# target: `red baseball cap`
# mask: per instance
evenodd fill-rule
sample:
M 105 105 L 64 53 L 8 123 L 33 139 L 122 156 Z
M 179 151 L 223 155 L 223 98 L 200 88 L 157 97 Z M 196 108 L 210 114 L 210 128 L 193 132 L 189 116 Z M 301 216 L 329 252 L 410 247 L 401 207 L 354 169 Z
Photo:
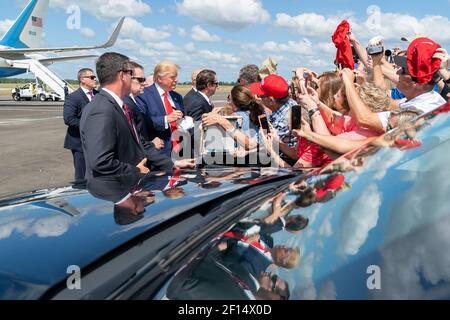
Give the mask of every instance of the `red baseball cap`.
M 442 48 L 439 44 L 428 38 L 420 37 L 411 42 L 408 48 L 407 53 L 407 64 L 408 70 L 411 76 L 417 79 L 417 83 L 421 84 L 425 84 L 431 82 L 435 73 L 440 69 L 441 60 L 436 58 L 432 58 L 438 48 Z
M 284 98 L 288 96 L 289 85 L 284 78 L 275 74 L 271 74 L 266 77 L 259 83 L 253 83 L 250 87 L 250 91 L 254 94 L 260 96 L 269 96 L 278 99 Z

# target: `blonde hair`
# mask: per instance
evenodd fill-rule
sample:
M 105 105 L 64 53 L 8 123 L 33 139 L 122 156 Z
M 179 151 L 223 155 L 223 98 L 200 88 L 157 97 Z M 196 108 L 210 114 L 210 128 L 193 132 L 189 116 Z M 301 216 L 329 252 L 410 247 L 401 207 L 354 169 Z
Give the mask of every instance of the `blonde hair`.
M 356 88 L 360 96 L 365 104 L 370 108 L 372 112 L 379 112 L 388 111 L 390 104 L 390 98 L 386 91 L 378 87 L 374 84 L 370 83 L 367 83 L 363 85 L 357 85 Z
M 153 77 L 154 82 L 157 82 L 158 77 L 163 77 L 169 73 L 169 72 L 174 70 L 174 69 L 178 71 L 180 69 L 179 65 L 176 64 L 170 61 L 162 61 L 156 65 L 154 70 Z

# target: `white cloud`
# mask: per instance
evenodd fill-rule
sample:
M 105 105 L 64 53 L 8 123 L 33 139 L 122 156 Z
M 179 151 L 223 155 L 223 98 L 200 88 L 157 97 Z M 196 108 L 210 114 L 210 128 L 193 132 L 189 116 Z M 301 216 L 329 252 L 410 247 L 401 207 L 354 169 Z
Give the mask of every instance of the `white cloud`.
M 100 18 L 115 18 L 125 16 L 129 17 L 138 16 L 142 16 L 151 13 L 151 7 L 146 3 L 141 0 L 79 0 L 75 1 L 71 0 L 50 0 L 50 6 L 59 8 L 66 10 L 71 5 L 78 5 L 83 10 Z
M 193 40 L 197 41 L 212 42 L 217 42 L 221 40 L 221 38 L 220 37 L 216 35 L 212 35 L 207 31 L 202 28 L 198 25 L 192 27 L 192 32 L 191 36 Z
M 331 36 L 339 23 L 341 19 L 337 17 L 333 17 L 327 18 L 321 15 L 314 13 L 306 13 L 299 15 L 295 16 L 291 16 L 287 14 L 283 13 L 278 13 L 276 16 L 275 26 L 286 28 L 293 30 L 300 35 L 305 36 L 327 36 L 331 37 Z
M 330 54 L 335 54 L 336 52 L 336 48 L 332 42 L 331 41 L 329 42 L 321 42 L 314 45 L 314 52 L 320 52 Z
M 356 199 L 352 201 L 348 208 L 341 217 L 339 235 L 338 233 L 339 243 L 339 247 L 340 253 L 347 255 L 356 255 L 361 247 L 365 242 L 368 237 L 369 231 L 375 227 L 377 223 L 379 215 L 379 209 L 381 205 L 381 196 L 376 185 L 371 183 L 364 191 L 357 195 Z
M 184 28 L 178 27 L 177 30 L 178 35 L 181 37 L 185 37 L 187 34 L 186 30 Z
M 92 29 L 88 28 L 82 28 L 81 27 L 80 32 L 84 37 L 89 38 L 94 38 L 96 34 Z
M 324 237 L 328 237 L 332 235 L 333 233 L 331 221 L 332 215 L 330 212 L 324 219 L 322 223 L 319 228 L 319 235 L 323 236 Z
M 286 43 L 277 43 L 273 41 L 264 42 L 261 49 L 267 51 L 272 52 L 276 52 L 283 51 L 303 55 L 313 55 L 314 53 L 312 50 L 312 43 L 308 39 L 304 38 L 298 41 L 289 41 Z
M 337 295 L 336 291 L 336 287 L 333 281 L 329 280 L 330 281 L 325 282 L 321 288 L 320 287 L 318 298 L 320 300 L 336 300 Z
M 148 47 L 156 50 L 163 51 L 175 51 L 180 49 L 172 43 L 170 42 L 157 42 L 155 43 L 148 43 Z
M 311 59 L 307 61 L 305 65 L 315 69 L 317 68 L 322 70 L 326 69 L 331 70 L 333 69 L 333 64 L 331 63 L 332 59 L 328 59 L 328 60 L 316 58 L 315 59 Z
M 14 22 L 15 21 L 7 19 L 5 20 L 0 20 L 0 37 L 4 37 L 2 36 L 7 32 L 10 27 Z
M 0 221 L 0 240 L 10 237 L 13 232 L 23 233 L 33 222 L 33 220 L 31 219 L 3 219 L 1 220 Z
M 183 0 L 182 3 L 177 4 L 177 10 L 179 14 L 191 16 L 202 21 L 208 22 L 209 24 L 218 26 L 229 29 L 240 29 L 247 26 L 262 23 L 267 23 L 270 19 L 270 14 L 264 9 L 260 0 L 223 0 L 219 1 L 199 0 Z
M 195 51 L 195 46 L 193 42 L 190 42 L 186 44 L 185 45 L 184 47 L 186 51 L 190 53 L 191 52 Z
M 450 256 L 447 249 L 450 245 L 450 234 L 448 231 L 450 227 L 450 221 L 448 216 L 444 219 L 436 221 L 432 224 L 412 232 L 396 241 L 392 242 L 382 248 L 380 254 L 382 262 L 380 267 L 382 272 L 381 283 L 381 292 L 374 293 L 374 297 L 384 299 L 444 299 L 448 298 L 450 291 L 448 285 L 450 281 Z
M 24 235 L 29 236 L 35 235 L 41 238 L 52 237 L 57 237 L 63 234 L 69 229 L 70 225 L 77 221 L 77 220 L 70 217 L 61 215 L 52 216 L 41 219 L 36 220 L 36 222 L 31 225 L 24 233 Z
M 137 43 L 135 40 L 131 39 L 118 39 L 116 43 L 116 46 L 123 49 L 127 49 L 128 50 L 132 48 L 136 48 L 137 47 Z
M 314 272 L 314 268 L 315 256 L 313 252 L 309 252 L 306 256 L 302 256 L 301 259 L 302 267 L 298 271 L 298 281 L 296 282 L 297 286 L 293 289 L 293 298 L 303 300 L 315 300 L 317 297 L 317 293 L 313 279 Z
M 203 50 L 201 50 L 197 52 L 198 56 L 204 59 L 212 61 L 218 61 L 235 64 L 240 62 L 240 58 L 231 54 L 224 53 L 217 51 Z
M 418 18 L 413 16 L 398 13 L 382 12 L 378 7 L 373 6 L 366 17 L 356 17 L 351 13 L 345 13 L 338 16 L 325 16 L 315 13 L 306 13 L 294 16 L 284 13 L 280 13 L 276 15 L 275 26 L 289 29 L 302 36 L 318 37 L 330 39 L 336 28 L 343 19 L 347 19 L 350 23 L 353 30 L 357 37 L 366 40 L 378 35 L 382 36 L 385 40 L 392 40 L 399 41 L 402 36 L 407 36 L 417 33 L 426 35 L 437 41 L 445 42 L 450 42 L 450 21 L 448 17 L 436 15 L 427 15 L 422 18 Z
M 170 37 L 170 33 L 164 31 L 160 31 L 153 28 L 145 27 L 143 24 L 132 18 L 126 18 L 121 32 L 122 36 L 130 38 L 139 38 L 147 42 L 157 42 Z

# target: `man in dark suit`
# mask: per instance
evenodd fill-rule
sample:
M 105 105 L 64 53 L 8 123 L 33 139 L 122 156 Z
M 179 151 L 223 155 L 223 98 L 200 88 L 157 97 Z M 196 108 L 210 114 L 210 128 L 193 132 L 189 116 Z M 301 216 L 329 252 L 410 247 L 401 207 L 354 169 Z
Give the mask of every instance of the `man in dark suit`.
M 64 143 L 64 148 L 71 150 L 73 155 L 75 172 L 75 184 L 85 179 L 85 175 L 86 167 L 81 142 L 79 125 L 82 114 L 84 108 L 98 92 L 94 89 L 97 85 L 94 71 L 88 68 L 83 68 L 78 73 L 78 80 L 80 84 L 80 88 L 72 93 L 66 96 L 63 110 L 64 122 L 68 127 Z
M 137 104 L 143 113 L 146 121 L 149 126 L 150 134 L 150 139 L 157 137 L 163 140 L 164 144 L 163 150 L 166 155 L 171 156 L 174 146 L 177 152 L 180 146 L 179 136 L 177 132 L 177 121 L 183 118 L 184 114 L 184 108 L 182 96 L 174 91 L 176 89 L 178 72 L 179 66 L 170 62 L 161 62 L 155 67 L 154 76 L 154 85 L 144 88 L 144 94 L 136 98 Z
M 196 86 L 196 79 L 198 75 L 203 69 L 195 69 L 192 73 L 191 77 L 192 83 L 192 87 L 190 91 L 184 96 L 183 100 L 184 106 L 187 106 L 189 103 L 189 101 L 193 94 L 197 91 Z
M 128 57 L 117 53 L 105 53 L 97 59 L 96 69 L 102 89 L 87 107 L 81 118 L 80 129 L 83 150 L 86 158 L 86 176 L 88 181 L 94 177 L 105 175 L 126 174 L 131 174 L 136 172 L 147 173 L 151 170 L 157 170 L 171 171 L 173 167 L 184 168 L 191 168 L 195 165 L 193 160 L 181 160 L 174 162 L 164 154 L 155 149 L 154 145 L 149 143 L 143 143 L 133 121 L 131 114 L 127 105 L 123 103 L 123 97 L 130 94 L 133 71 Z
M 201 121 L 202 116 L 204 113 L 208 113 L 212 111 L 213 107 L 210 101 L 210 97 L 214 95 L 218 86 L 218 83 L 216 74 L 214 71 L 205 69 L 201 71 L 198 75 L 196 81 L 196 86 L 197 92 L 193 93 L 189 99 L 188 104 L 185 105 L 187 115 L 192 117 L 196 121 Z
M 129 107 L 130 112 L 133 118 L 136 128 L 144 139 L 146 141 L 151 141 L 155 146 L 159 150 L 163 148 L 164 144 L 162 140 L 156 137 L 152 140 L 150 140 L 150 135 L 148 126 L 144 118 L 143 114 L 140 110 L 137 104 L 136 99 L 139 95 L 143 94 L 145 86 L 146 81 L 143 67 L 139 64 L 133 61 L 130 62 L 130 63 L 133 70 L 133 74 L 131 88 L 131 93 L 123 99 L 125 104 Z

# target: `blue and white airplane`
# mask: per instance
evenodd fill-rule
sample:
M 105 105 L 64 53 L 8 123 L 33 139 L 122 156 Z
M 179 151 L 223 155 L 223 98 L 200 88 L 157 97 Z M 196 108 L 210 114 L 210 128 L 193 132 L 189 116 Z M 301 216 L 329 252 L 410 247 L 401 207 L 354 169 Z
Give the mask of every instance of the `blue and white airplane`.
M 65 61 L 95 57 L 95 55 L 87 55 L 47 57 L 41 54 L 48 52 L 56 53 L 98 49 L 103 48 L 108 48 L 114 45 L 124 22 L 124 18 L 121 19 L 108 41 L 104 44 L 96 46 L 78 47 L 48 48 L 43 48 L 39 47 L 41 43 L 44 24 L 49 6 L 49 0 L 31 0 L 19 16 L 0 41 L 0 78 L 13 76 L 26 73 L 28 69 L 19 68 L 15 67 L 15 61 L 33 59 L 46 66 L 58 61 Z

